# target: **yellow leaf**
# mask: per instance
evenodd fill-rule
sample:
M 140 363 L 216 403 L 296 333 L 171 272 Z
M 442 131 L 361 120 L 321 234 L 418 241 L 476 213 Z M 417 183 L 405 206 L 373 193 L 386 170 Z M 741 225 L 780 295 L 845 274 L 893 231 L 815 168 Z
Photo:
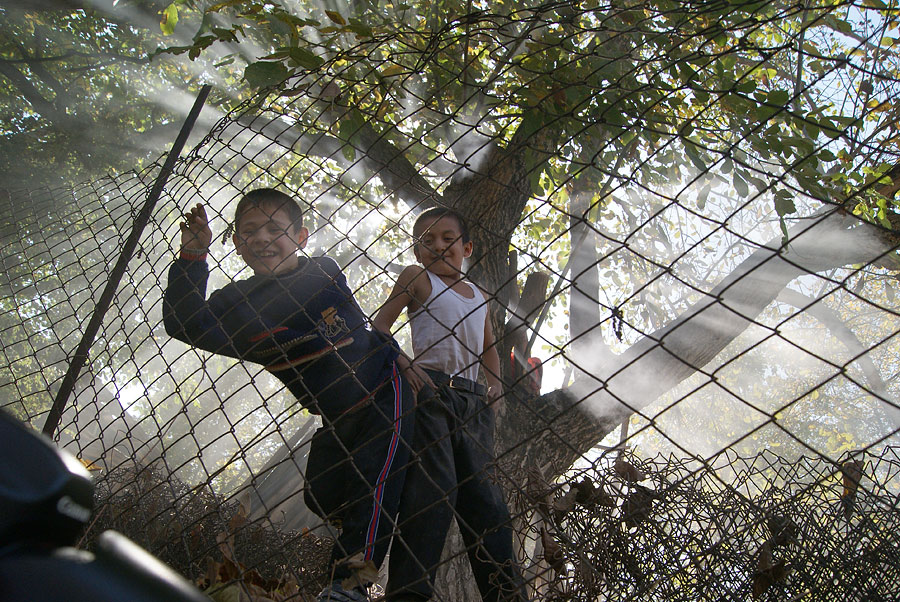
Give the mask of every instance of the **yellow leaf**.
M 240 4 L 246 0 L 225 0 L 225 1 L 217 3 L 206 9 L 206 13 L 217 12 L 223 8 Z
M 162 15 L 160 22 L 160 30 L 166 35 L 170 35 L 173 33 L 179 18 L 177 5 L 173 2 L 160 12 L 158 13 Z
M 96 465 L 95 461 L 90 461 L 79 457 L 78 459 L 85 468 L 89 471 L 98 471 L 102 470 L 102 467 Z
M 892 109 L 893 107 L 892 103 L 888 102 L 881 102 L 876 99 L 871 99 L 866 103 L 866 107 L 875 112 L 882 111 L 886 111 Z
M 334 11 L 330 11 L 326 10 L 325 13 L 329 18 L 333 22 L 337 24 L 342 26 L 346 25 L 346 22 L 342 16 L 338 12 Z
M 405 69 L 402 65 L 398 65 L 394 64 L 381 71 L 380 75 L 384 78 L 395 76 L 405 72 Z

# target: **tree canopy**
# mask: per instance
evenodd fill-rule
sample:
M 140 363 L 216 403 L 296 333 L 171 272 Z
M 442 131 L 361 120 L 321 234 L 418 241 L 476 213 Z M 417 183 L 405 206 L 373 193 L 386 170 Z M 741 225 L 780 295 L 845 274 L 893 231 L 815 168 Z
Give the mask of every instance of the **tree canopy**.
M 104 141 L 129 142 L 97 160 L 115 170 L 137 161 L 148 131 L 177 121 L 175 111 L 159 104 L 158 84 L 213 79 L 227 113 L 185 159 L 169 189 L 174 203 L 205 199 L 222 222 L 236 192 L 265 182 L 283 186 L 308 202 L 317 249 L 338 256 L 366 309 L 373 312 L 390 282 L 390 265 L 410 260 L 407 215 L 433 205 L 456 207 L 472 220 L 475 249 L 470 274 L 491 296 L 509 390 L 499 423 L 501 458 L 514 471 L 537 467 L 551 479 L 568 471 L 629 416 L 642 445 L 710 457 L 729 447 L 749 450 L 770 444 L 830 457 L 879 445 L 897 432 L 896 310 L 898 150 L 898 6 L 885 2 L 612 1 L 552 2 L 308 3 L 285 1 L 176 2 L 133 2 L 154 26 L 118 25 L 111 13 L 89 8 L 6 11 L 17 33 L 5 41 L 2 65 L 9 115 L 5 162 L 60 152 L 69 174 Z M 204 421 L 201 385 L 232 365 L 181 361 L 173 368 L 156 362 L 172 348 L 151 347 L 128 364 L 127 378 L 164 399 L 133 411 L 142 416 L 164 406 L 173 421 Z M 167 204 L 140 273 L 148 273 L 172 231 L 179 211 Z M 217 391 L 237 407 L 249 376 L 231 371 Z M 531 355 L 545 359 L 545 387 L 539 392 L 530 386 Z M 90 115 L 108 131 L 87 134 L 69 115 Z M 138 299 L 152 298 L 160 283 L 141 278 Z M 41 47 L 39 40 L 61 40 L 47 23 L 79 40 Z M 85 89 L 68 101 L 61 91 L 80 85 Z M 227 249 L 219 265 L 230 271 L 234 258 Z M 201 466 L 210 480 L 226 471 Z M 687 444 L 691 426 L 704 441 Z M 139 375 L 151 364 L 160 379 Z M 102 54 L 116 54 L 116 62 L 103 65 Z
M 567 361 L 587 350 L 602 360 L 584 363 L 576 373 L 609 392 L 609 366 L 645 366 L 650 348 L 670 357 L 659 341 L 683 339 L 676 347 L 708 350 L 697 357 L 679 356 L 685 375 L 706 364 L 797 276 L 864 261 L 895 267 L 890 242 L 863 243 L 863 235 L 838 236 L 835 217 L 819 232 L 802 224 L 824 208 L 837 207 L 891 230 L 896 157 L 897 11 L 888 5 L 866 6 L 845 2 L 650 2 L 566 2 L 545 4 L 449 2 L 427 4 L 359 3 L 333 10 L 276 3 L 219 3 L 208 8 L 192 45 L 170 48 L 174 53 L 195 53 L 265 31 L 270 43 L 243 73 L 252 86 L 279 85 L 258 114 L 248 110 L 241 123 L 296 153 L 332 162 L 356 191 L 396 198 L 413 208 L 436 203 L 454 206 L 477 218 L 475 273 L 509 310 L 516 305 L 522 256 L 563 276 L 570 303 Z M 771 249 L 749 256 L 741 236 L 722 235 L 729 221 L 755 207 L 760 221 L 770 207 L 779 221 L 781 236 L 769 241 L 758 227 L 756 243 L 801 252 L 808 243 L 812 263 L 789 258 L 781 270 Z M 624 340 L 639 343 L 615 360 L 597 325 L 614 325 L 619 316 L 630 326 Z M 637 375 L 629 375 L 627 387 L 638 393 L 612 395 L 632 411 L 674 384 L 663 378 L 652 391 L 632 387 Z M 680 326 L 693 316 L 737 328 L 716 333 L 701 325 L 692 337 Z M 521 227 L 539 229 L 517 239 L 519 258 L 509 258 L 508 238 Z M 831 237 L 839 252 L 824 255 L 811 244 Z M 739 269 L 712 289 L 706 284 L 724 277 L 723 260 Z M 747 311 L 737 311 L 720 302 L 732 294 Z M 781 276 L 759 275 L 764 287 L 751 274 L 762 266 Z M 687 292 L 672 299 L 671 285 L 686 285 Z M 568 234 L 568 249 L 554 244 Z M 807 230 L 807 243 L 792 238 Z
M 160 31 L 158 10 L 167 4 L 157 1 L 85 2 L 50 0 L 43 2 L 0 2 L 0 106 L 3 112 L 0 142 L 0 170 L 3 174 L 3 186 L 16 189 L 81 182 L 105 173 L 140 168 L 167 148 L 175 138 L 198 87 L 210 78 L 227 87 L 230 81 L 226 72 L 215 74 L 205 60 L 197 64 L 151 57 L 160 45 L 172 40 Z M 214 97 L 217 104 L 230 96 L 221 92 Z
M 221 2 L 207 7 L 191 45 L 169 47 L 169 52 L 195 54 L 233 41 L 253 45 L 266 38 L 260 57 L 243 70 L 247 83 L 257 86 L 278 84 L 289 76 L 314 75 L 338 87 L 322 86 L 327 98 L 360 111 L 346 114 L 342 129 L 356 131 L 364 123 L 389 140 L 405 128 L 423 133 L 422 148 L 401 149 L 418 165 L 440 171 L 441 144 L 446 144 L 460 163 L 484 153 L 489 145 L 467 140 L 480 135 L 498 145 L 515 144 L 529 149 L 531 191 L 539 196 L 565 184 L 596 193 L 596 167 L 604 167 L 614 179 L 639 178 L 646 187 L 671 179 L 673 170 L 696 169 L 705 195 L 714 183 L 708 172 L 720 168 L 740 197 L 772 192 L 779 215 L 790 214 L 798 192 L 831 202 L 893 167 L 892 125 L 895 121 L 897 12 L 887 5 L 866 7 L 850 2 L 783 3 L 779 2 L 564 2 L 543 4 L 448 2 L 423 5 L 363 2 L 333 10 L 269 2 Z M 789 171 L 792 178 L 773 187 L 771 177 Z M 174 2 L 169 8 L 188 12 L 193 3 Z M 563 149 L 548 160 L 543 148 Z
M 140 164 L 178 125 L 178 109 L 162 91 L 213 79 L 220 87 L 219 106 L 237 105 L 233 127 L 247 128 L 340 181 L 345 193 L 378 204 L 388 200 L 415 211 L 435 203 L 458 207 L 476 220 L 473 276 L 498 297 L 493 319 L 505 349 L 529 355 L 534 344 L 570 367 L 583 388 L 576 401 L 602 391 L 618 409 L 606 418 L 605 431 L 711 361 L 800 275 L 856 264 L 896 268 L 891 235 L 868 236 L 840 215 L 853 214 L 890 232 L 893 228 L 897 140 L 897 10 L 888 4 L 840 2 L 560 2 L 544 4 L 456 2 L 417 4 L 362 2 L 332 7 L 280 1 L 79 3 L 46 1 L 26 8 L 0 3 L 7 20 L 2 61 L 7 129 L 2 153 L 10 175 L 54 171 L 74 178 L 86 167 L 114 170 Z M 649 389 L 631 385 L 656 352 L 669 365 L 665 341 L 703 353 L 678 353 L 681 367 Z M 538 269 L 556 275 L 549 304 L 524 299 L 524 278 Z M 523 334 L 522 323 L 540 326 L 557 321 L 554 334 Z M 816 229 L 804 225 L 828 207 L 841 210 Z M 835 253 L 825 255 L 810 244 L 834 236 Z M 403 243 L 394 230 L 379 226 L 387 246 Z M 268 174 L 290 181 L 290 164 Z M 615 377 L 629 381 L 630 393 L 616 392 Z M 812 261 L 789 256 L 808 248 Z M 767 227 L 772 212 L 781 234 Z

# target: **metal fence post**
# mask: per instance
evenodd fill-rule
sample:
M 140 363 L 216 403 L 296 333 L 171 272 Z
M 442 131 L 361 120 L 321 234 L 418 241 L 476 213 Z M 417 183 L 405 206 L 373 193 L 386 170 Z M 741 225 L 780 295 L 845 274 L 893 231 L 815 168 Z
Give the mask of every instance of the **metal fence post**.
M 66 372 L 42 430 L 43 433 L 52 438 L 60 421 L 63 410 L 87 359 L 89 350 L 111 304 L 116 290 L 124 274 L 157 202 L 211 89 L 211 85 L 203 85 L 169 153 L 141 210 L 135 218 L 133 227 L 112 270 L 99 300 Z

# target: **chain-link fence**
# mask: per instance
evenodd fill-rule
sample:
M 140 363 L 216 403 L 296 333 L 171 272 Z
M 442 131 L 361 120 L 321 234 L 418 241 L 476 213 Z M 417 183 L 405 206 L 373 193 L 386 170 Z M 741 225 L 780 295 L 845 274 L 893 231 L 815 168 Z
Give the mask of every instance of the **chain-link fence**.
M 238 587 L 246 596 L 309 599 L 329 580 L 328 556 L 335 533 L 304 504 L 304 467 L 314 429 L 321 423 L 258 364 L 201 351 L 171 338 L 162 327 L 162 298 L 186 209 L 204 203 L 215 238 L 209 252 L 210 291 L 251 274 L 225 233 L 241 195 L 254 188 L 275 187 L 302 201 L 310 237 L 302 255 L 334 257 L 364 313 L 372 318 L 385 302 L 403 267 L 415 264 L 413 221 L 427 207 L 453 207 L 467 218 L 473 242 L 465 271 L 487 295 L 505 394 L 495 406 L 496 477 L 507 496 L 519 564 L 533 598 L 549 600 L 893 599 L 900 581 L 897 538 L 898 330 L 893 166 L 897 164 L 893 100 L 897 82 L 889 54 L 875 67 L 866 53 L 887 34 L 877 26 L 892 14 L 849 7 L 761 5 L 715 21 L 699 6 L 666 11 L 659 5 L 592 7 L 564 3 L 505 15 L 473 12 L 431 32 L 367 39 L 228 113 L 174 168 L 62 413 L 54 437 L 95 472 L 99 503 L 92 531 L 116 526 L 200 584 Z M 1 407 L 41 429 L 110 272 L 160 169 L 156 166 L 67 189 L 4 192 L 0 247 L 3 267 Z M 458 600 L 474 595 L 460 539 L 452 537 L 438 571 L 437 599 Z M 410 352 L 408 327 L 400 320 L 394 336 Z M 734 56 L 732 73 L 717 72 L 718 55 Z

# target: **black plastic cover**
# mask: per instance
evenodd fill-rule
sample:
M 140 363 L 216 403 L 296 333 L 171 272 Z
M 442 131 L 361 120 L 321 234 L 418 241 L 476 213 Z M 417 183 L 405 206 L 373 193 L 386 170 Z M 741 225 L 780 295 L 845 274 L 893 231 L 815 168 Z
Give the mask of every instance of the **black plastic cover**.
M 7 413 L 0 411 L 0 553 L 9 546 L 24 543 L 54 546 L 72 546 L 92 516 L 93 505 L 93 486 L 89 473 L 81 463 L 70 454 L 60 451 L 46 438 Z

